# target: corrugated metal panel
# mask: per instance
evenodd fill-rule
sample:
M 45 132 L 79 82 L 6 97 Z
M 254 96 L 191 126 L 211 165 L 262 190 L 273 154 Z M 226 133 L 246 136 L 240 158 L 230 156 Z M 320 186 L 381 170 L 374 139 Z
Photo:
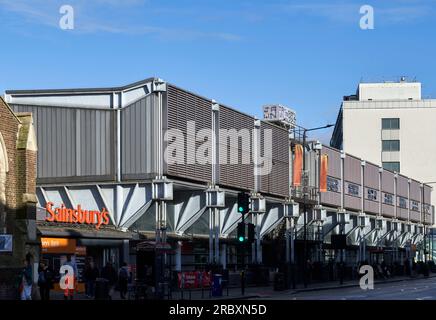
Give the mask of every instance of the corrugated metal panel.
M 341 175 L 341 162 L 340 151 L 324 146 L 322 148 L 322 154 L 327 154 L 328 156 L 328 175 L 332 177 L 340 179 Z
M 420 218 L 421 214 L 418 212 L 411 211 L 410 214 L 410 220 L 413 222 L 420 222 Z
M 361 200 L 360 198 L 347 195 L 345 195 L 344 200 L 344 204 L 345 208 L 353 210 L 361 210 Z
M 408 198 L 408 178 L 401 175 L 398 175 L 397 182 L 397 195 L 400 196 Z
M 344 177 L 346 181 L 349 181 L 358 184 L 362 183 L 361 182 L 361 160 L 347 154 L 344 165 Z
M 412 199 L 421 202 L 421 190 L 420 183 L 414 180 L 411 180 L 410 189 L 410 199 Z
M 405 220 L 409 219 L 408 218 L 408 210 L 406 209 L 401 208 L 397 208 L 397 218 Z
M 205 182 L 210 182 L 212 178 L 212 166 L 210 163 L 204 164 L 196 163 L 195 159 L 196 149 L 205 142 L 201 141 L 195 141 L 195 136 L 188 135 L 187 128 L 188 121 L 195 121 L 195 133 L 202 129 L 207 129 L 211 130 L 212 126 L 212 103 L 211 101 L 170 85 L 169 84 L 167 94 L 167 125 L 168 129 L 176 129 L 180 130 L 185 138 L 190 141 L 185 141 L 185 152 L 183 164 L 167 164 L 167 174 L 170 175 Z M 195 161 L 189 161 L 188 156 L 192 158 Z
M 365 212 L 368 213 L 378 214 L 379 210 L 379 203 L 376 201 L 365 200 L 365 205 L 364 203 L 365 208 Z
M 431 204 L 431 187 L 426 185 L 424 185 L 424 204 Z
M 222 185 L 230 186 L 248 190 L 254 190 L 254 167 L 252 157 L 250 157 L 250 163 L 242 164 L 242 151 L 241 142 L 238 143 L 238 149 L 230 147 L 228 141 L 223 141 L 221 136 L 219 140 L 220 150 L 220 163 L 219 168 L 220 172 L 219 177 L 221 186 Z M 252 146 L 252 133 L 254 129 L 254 118 L 223 106 L 220 106 L 219 117 L 219 128 L 222 129 L 232 130 L 233 129 L 239 132 L 244 129 L 249 132 L 248 139 L 250 141 L 249 145 Z M 230 164 L 230 154 L 238 154 L 238 164 Z M 227 149 L 227 160 L 223 155 L 222 150 Z
M 101 110 L 91 110 L 77 109 L 77 116 L 81 117 L 79 122 L 80 130 L 79 134 L 80 140 L 80 166 L 78 174 L 80 176 L 106 175 L 111 174 L 111 165 L 113 161 L 113 152 L 114 144 L 110 144 L 113 133 L 113 119 L 112 121 L 113 112 Z
M 361 210 L 361 198 L 363 191 L 361 185 L 361 160 L 347 154 L 344 163 L 344 173 L 345 187 L 344 206 L 349 209 L 356 210 Z M 350 183 L 357 186 L 358 190 L 358 196 L 350 195 L 349 188 Z
M 395 211 L 394 206 L 383 204 L 382 205 L 382 216 L 389 217 L 394 217 Z
M 337 206 L 339 207 L 341 204 L 341 194 L 337 192 L 332 192 L 329 191 L 321 193 L 321 203 L 324 205 L 331 205 L 336 207 Z
M 395 183 L 394 173 L 393 173 L 389 171 L 383 170 L 382 175 L 382 191 L 385 192 L 393 194 L 394 192 L 394 181 Z
M 12 104 L 11 108 L 16 112 L 32 112 L 34 119 L 34 124 L 37 137 L 38 148 L 37 161 L 37 177 L 39 182 L 48 183 L 107 180 L 113 177 L 114 173 L 113 156 L 114 143 L 113 134 L 113 112 L 104 110 L 88 110 L 72 108 L 39 106 L 23 105 L 16 105 Z
M 364 182 L 365 186 L 374 189 L 378 190 L 379 188 L 379 167 L 370 163 L 366 163 L 365 167 L 364 168 Z
M 156 111 L 154 107 L 154 100 L 156 99 L 154 95 L 149 95 L 121 110 L 121 143 L 122 147 L 121 158 L 121 165 L 123 179 L 133 179 L 145 176 L 149 176 L 154 177 L 156 171 L 155 164 L 156 144 L 155 139 L 157 134 L 156 131 Z
M 271 157 L 268 162 L 271 164 L 271 170 L 270 174 L 260 176 L 260 190 L 262 193 L 266 193 L 284 196 L 288 196 L 289 192 L 288 188 L 289 184 L 289 149 L 290 151 L 288 134 L 287 130 L 270 124 L 262 121 L 260 129 L 261 131 L 261 156 L 265 157 L 265 143 L 271 143 L 264 140 L 264 130 L 271 130 L 272 134 L 272 152 Z

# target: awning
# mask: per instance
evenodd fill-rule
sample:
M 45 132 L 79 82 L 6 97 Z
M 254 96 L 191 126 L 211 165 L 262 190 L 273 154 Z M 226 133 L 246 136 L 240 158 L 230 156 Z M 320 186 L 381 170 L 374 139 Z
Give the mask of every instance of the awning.
M 157 243 L 154 241 L 144 241 L 137 244 L 136 249 L 138 251 L 158 251 L 162 252 L 173 253 L 174 251 L 169 243 Z
M 77 225 L 71 226 L 72 225 L 52 224 L 53 225 L 45 224 L 38 224 L 37 228 L 43 237 L 54 237 L 79 238 L 102 239 L 136 239 L 138 235 L 130 231 L 124 231 L 116 229 L 113 227 L 102 227 L 98 230 L 94 227 L 85 226 L 81 225 Z

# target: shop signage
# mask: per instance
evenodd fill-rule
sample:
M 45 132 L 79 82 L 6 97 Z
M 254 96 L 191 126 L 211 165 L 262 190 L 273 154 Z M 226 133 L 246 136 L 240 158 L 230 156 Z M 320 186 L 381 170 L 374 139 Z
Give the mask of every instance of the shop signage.
M 208 272 L 193 271 L 191 272 L 179 272 L 178 275 L 178 284 L 179 288 L 187 289 L 191 289 L 205 287 L 209 287 L 211 282 L 211 274 Z
M 0 252 L 12 252 L 13 242 L 13 236 L 10 234 L 0 234 Z
M 96 229 L 98 230 L 102 224 L 106 226 L 109 222 L 109 213 L 104 207 L 102 211 L 92 210 L 83 210 L 79 204 L 76 209 L 67 208 L 62 203 L 60 207 L 54 208 L 52 202 L 47 202 L 46 206 L 46 210 L 49 215 L 46 219 L 46 221 L 51 222 L 74 223 L 95 225 Z
M 74 239 L 62 238 L 46 238 L 42 237 L 41 240 L 42 253 L 61 253 L 68 254 L 66 253 L 74 254 L 76 251 L 76 240 Z

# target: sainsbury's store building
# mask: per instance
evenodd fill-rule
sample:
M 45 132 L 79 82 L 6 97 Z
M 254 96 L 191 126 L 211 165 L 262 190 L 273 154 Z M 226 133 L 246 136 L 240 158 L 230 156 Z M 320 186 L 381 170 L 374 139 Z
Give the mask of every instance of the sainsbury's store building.
M 15 112 L 32 112 L 38 141 L 37 180 L 38 226 L 44 241 L 42 251 L 56 264 L 60 264 L 66 253 L 74 253 L 79 260 L 86 255 L 93 256 L 99 263 L 128 261 L 135 270 L 138 244 L 168 243 L 169 262 L 175 270 L 193 270 L 202 268 L 209 262 L 221 263 L 225 268 L 237 267 L 241 262 L 235 238 L 235 229 L 241 218 L 236 209 L 236 198 L 239 191 L 249 192 L 258 205 L 257 213 L 246 217 L 256 225 L 256 241 L 246 253 L 247 262 L 257 262 L 272 266 L 294 259 L 301 264 L 303 228 L 302 193 L 307 192 L 307 236 L 310 258 L 321 261 L 338 257 L 337 251 L 329 247 L 332 234 L 345 234 L 347 238 L 347 261 L 351 263 L 384 255 L 399 261 L 412 251 L 422 257 L 426 226 L 433 224 L 433 209 L 430 205 L 431 187 L 409 178 L 380 168 L 359 158 L 314 142 L 308 142 L 306 155 L 308 189 L 292 185 L 295 144 L 302 144 L 296 127 L 292 129 L 256 118 L 156 78 L 150 78 L 124 87 L 56 90 L 8 90 L 5 95 L 6 101 Z M 326 192 L 319 192 L 320 158 L 325 153 L 329 158 Z M 249 132 L 234 148 L 221 134 L 221 129 Z M 266 158 L 267 174 L 259 174 L 257 161 Z M 210 161 L 190 161 L 201 153 Z M 203 149 L 205 141 L 209 141 L 206 154 Z M 168 139 L 167 131 L 176 133 Z M 180 147 L 174 154 L 170 147 Z M 289 243 L 295 238 L 295 247 Z M 178 161 L 167 161 L 171 157 Z

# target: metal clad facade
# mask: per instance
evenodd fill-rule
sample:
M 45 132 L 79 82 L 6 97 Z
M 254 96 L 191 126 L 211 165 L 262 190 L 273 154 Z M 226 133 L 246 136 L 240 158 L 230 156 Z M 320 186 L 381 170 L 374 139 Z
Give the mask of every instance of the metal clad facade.
M 412 180 L 411 179 L 410 188 L 410 197 L 409 201 L 410 209 L 410 220 L 413 221 L 420 221 L 421 211 L 421 206 L 422 202 L 421 195 L 421 185 L 418 181 Z
M 420 202 L 421 202 L 421 188 L 420 183 L 414 180 L 411 180 L 410 187 L 410 199 Z
M 219 180 L 221 185 L 239 188 L 247 190 L 254 190 L 254 167 L 252 157 L 245 153 L 244 156 L 249 156 L 249 163 L 242 164 L 242 160 L 243 154 L 241 138 L 238 139 L 238 148 L 231 146 L 228 139 L 224 141 L 222 133 L 219 139 Z M 224 106 L 220 106 L 219 117 L 219 126 L 220 130 L 236 130 L 237 132 L 248 136 L 249 145 L 245 145 L 246 150 L 252 152 L 251 148 L 252 144 L 252 135 L 254 128 L 254 118 Z M 230 158 L 231 154 L 237 154 L 238 158 L 238 164 L 231 163 Z M 227 150 L 226 155 L 221 150 Z
M 408 217 L 408 208 L 409 204 L 408 197 L 408 178 L 404 176 L 400 175 L 398 175 L 397 180 L 397 217 L 407 221 Z
M 105 181 L 114 179 L 114 162 L 113 158 L 114 146 L 114 115 L 112 110 L 88 110 L 75 108 L 21 105 L 11 104 L 11 108 L 16 112 L 32 112 L 34 119 L 34 125 L 38 143 L 37 178 L 39 183 L 49 183 L 91 181 Z
M 395 211 L 394 207 L 395 203 L 394 194 L 394 186 L 395 180 L 394 173 L 391 172 L 386 170 L 383 170 L 382 175 L 382 214 L 383 216 L 392 217 L 395 215 Z M 392 198 L 392 204 L 388 203 L 388 201 L 391 196 Z
M 428 209 L 427 213 L 425 214 L 423 218 L 425 223 L 433 222 L 434 221 L 433 212 L 433 208 L 431 204 L 431 190 L 432 190 L 431 186 L 426 185 L 425 184 L 423 189 L 424 197 L 424 204 Z
M 365 187 L 364 190 L 365 194 L 364 195 L 365 201 L 364 208 L 365 212 L 368 212 L 376 214 L 379 212 L 379 201 L 381 194 L 379 188 L 379 167 L 371 163 L 366 163 L 364 170 L 364 183 Z
M 363 191 L 361 185 L 361 160 L 347 154 L 344 165 L 345 194 L 344 199 L 344 207 L 355 210 L 361 210 L 361 198 Z
M 167 101 L 167 128 L 172 130 L 176 129 L 181 131 L 185 139 L 184 144 L 179 146 L 184 149 L 184 159 L 183 163 L 172 164 L 168 164 L 166 170 L 168 175 L 204 182 L 210 182 L 212 178 L 212 174 L 211 155 L 207 155 L 210 160 L 205 164 L 197 163 L 196 158 L 196 153 L 201 145 L 208 143 L 206 138 L 196 142 L 196 135 L 200 130 L 205 129 L 212 130 L 212 103 L 211 101 L 168 84 Z M 191 121 L 191 125 L 196 127 L 193 136 L 188 130 L 188 121 Z
M 121 110 L 121 166 L 122 178 L 126 180 L 144 178 L 154 178 L 156 174 L 156 166 L 154 154 L 156 154 L 156 143 L 155 139 L 157 135 L 157 117 L 155 105 L 155 95 L 151 94 L 126 107 Z
M 327 173 L 328 177 L 328 181 L 327 192 L 321 192 L 321 202 L 326 205 L 339 206 L 341 205 L 341 189 L 340 191 L 341 183 L 341 159 L 339 151 L 325 146 L 323 146 L 321 153 L 328 155 L 328 171 Z
M 271 173 L 260 176 L 260 191 L 263 193 L 278 195 L 285 197 L 289 195 L 289 154 L 290 150 L 288 132 L 287 130 L 262 121 L 260 126 L 261 134 L 261 138 L 260 142 L 261 146 L 261 156 L 266 158 L 265 151 L 265 144 L 269 144 L 269 141 L 264 139 L 265 135 L 265 130 L 271 130 L 272 134 L 272 144 L 271 148 L 272 154 L 268 161 L 264 162 L 265 168 L 269 163 L 271 166 Z

